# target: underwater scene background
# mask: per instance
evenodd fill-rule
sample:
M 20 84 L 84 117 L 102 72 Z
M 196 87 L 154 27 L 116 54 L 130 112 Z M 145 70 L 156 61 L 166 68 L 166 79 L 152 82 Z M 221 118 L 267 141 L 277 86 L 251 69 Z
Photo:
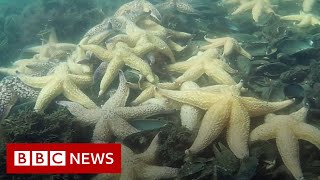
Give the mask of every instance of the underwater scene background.
M 320 3 L 316 0 L 120 0 L 0 0 L 0 179 L 187 179 L 305 179 L 320 180 Z M 116 175 L 105 174 L 71 175 L 60 174 L 52 175 L 10 175 L 5 172 L 6 166 L 5 143 L 21 143 L 99 143 L 118 142 L 123 145 L 123 173 Z

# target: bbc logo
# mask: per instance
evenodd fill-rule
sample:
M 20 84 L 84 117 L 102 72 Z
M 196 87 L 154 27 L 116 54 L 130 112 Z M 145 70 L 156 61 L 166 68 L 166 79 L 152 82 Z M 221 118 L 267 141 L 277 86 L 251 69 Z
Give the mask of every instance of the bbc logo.
M 66 166 L 66 151 L 14 151 L 14 166 Z

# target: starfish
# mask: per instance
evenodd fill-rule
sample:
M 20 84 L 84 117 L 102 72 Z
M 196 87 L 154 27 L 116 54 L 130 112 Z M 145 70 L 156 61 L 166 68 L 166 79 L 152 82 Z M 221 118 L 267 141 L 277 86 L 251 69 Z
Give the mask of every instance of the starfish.
M 130 22 L 131 23 L 136 23 L 144 18 L 152 16 L 151 12 L 137 11 L 138 12 L 133 12 L 124 16 L 120 15 L 113 15 L 115 16 L 105 18 L 100 24 L 98 24 L 90 29 L 85 33 L 84 38 L 88 37 L 88 43 L 91 44 L 99 44 L 105 39 L 110 36 L 115 32 L 118 31 L 122 32 L 125 31 L 126 24 Z
M 158 21 L 160 22 L 161 20 L 161 15 L 155 6 L 149 2 L 145 0 L 134 0 L 130 2 L 123 5 L 115 12 L 114 16 L 118 17 L 123 16 L 127 16 L 131 14 L 145 12 L 150 12 L 150 15 Z
M 44 60 L 53 59 L 58 57 L 67 55 L 67 52 L 74 50 L 77 46 L 75 44 L 65 43 L 59 43 L 55 32 L 53 28 L 50 31 L 49 37 L 47 43 L 39 46 L 36 46 L 24 49 L 24 52 L 28 52 L 39 53 L 34 57 L 40 60 Z
M 123 139 L 130 134 L 138 132 L 138 130 L 129 124 L 127 121 L 134 118 L 151 116 L 157 114 L 165 113 L 169 113 L 174 110 L 168 108 L 165 101 L 158 101 L 146 102 L 146 104 L 142 104 L 141 106 L 125 107 L 126 101 L 129 95 L 129 88 L 126 80 L 121 70 L 119 76 L 120 81 L 118 88 L 115 93 L 111 96 L 101 108 L 87 109 L 79 104 L 74 102 L 62 101 L 57 103 L 61 105 L 67 107 L 68 110 L 81 121 L 95 124 L 95 128 L 93 133 L 92 142 L 109 142 L 114 134 L 118 139 Z
M 182 13 L 191 14 L 198 14 L 198 11 L 191 6 L 186 0 L 166 0 L 168 1 L 157 5 L 160 9 L 175 9 L 180 12 Z
M 223 46 L 224 47 L 223 56 L 228 56 L 232 54 L 235 51 L 248 58 L 248 59 L 252 59 L 252 57 L 248 52 L 243 49 L 237 41 L 237 40 L 231 37 L 226 37 L 213 39 L 207 38 L 206 36 L 204 37 L 207 42 L 211 43 L 211 44 L 200 47 L 200 50 L 205 50 L 213 48 L 217 48 L 221 46 Z
M 180 113 L 181 125 L 186 128 L 190 130 L 190 131 L 194 131 L 197 127 L 201 120 L 203 114 L 201 109 L 197 107 L 187 104 L 182 104 L 180 108 Z M 195 82 L 189 81 L 183 82 L 180 88 L 181 91 L 190 90 L 196 90 L 200 88 Z
M 281 18 L 282 20 L 299 21 L 298 25 L 297 23 L 296 25 L 300 27 L 306 27 L 311 26 L 320 25 L 320 21 L 319 17 L 312 14 L 306 14 L 306 13 L 302 11 L 301 10 L 299 15 L 294 15 L 282 16 Z
M 174 54 L 173 53 L 168 45 L 159 37 L 150 33 L 147 31 L 140 28 L 136 25 L 133 23 L 128 22 L 126 26 L 126 34 L 128 35 L 118 35 L 113 38 L 109 40 L 114 43 L 120 42 L 118 41 L 124 42 L 130 46 L 130 47 L 134 47 L 135 46 L 140 56 L 142 56 L 148 53 L 149 52 L 159 52 L 169 57 L 172 63 L 175 62 Z
M 264 141 L 275 138 L 278 149 L 283 161 L 286 166 L 296 179 L 303 179 L 303 175 L 301 170 L 299 156 L 299 145 L 298 140 L 301 139 L 308 141 L 313 144 L 320 150 L 320 130 L 313 126 L 306 123 L 307 112 L 307 108 L 304 107 L 299 110 L 288 115 L 282 115 L 268 114 L 265 118 L 265 123 L 259 126 L 252 131 L 250 135 L 250 141 L 264 140 Z
M 48 61 L 44 60 L 44 61 L 33 58 L 31 59 L 24 59 L 18 60 L 13 63 L 11 67 L 6 67 L 8 68 L 2 67 L 0 67 L 0 73 L 7 75 L 13 76 L 18 74 L 33 75 L 41 74 L 45 74 L 56 65 L 57 62 L 53 61 L 54 60 Z
M 240 84 L 227 86 L 220 86 L 216 89 L 211 87 L 207 89 L 189 90 L 178 91 L 170 90 L 158 89 L 158 93 L 162 95 L 178 102 L 191 105 L 197 107 L 206 111 L 201 123 L 197 136 L 193 144 L 186 152 L 186 154 L 193 154 L 200 151 L 206 147 L 216 139 L 223 129 L 227 128 L 226 139 L 231 150 L 238 158 L 243 159 L 249 155 L 248 145 L 250 125 L 250 117 L 260 116 L 283 108 L 293 103 L 293 100 L 287 100 L 279 102 L 269 102 L 263 101 L 250 97 L 241 97 L 240 95 L 242 86 L 242 82 L 238 83 Z
M 152 34 L 157 36 L 163 39 L 167 39 L 173 37 L 171 38 L 178 39 L 189 39 L 193 37 L 193 35 L 188 33 L 176 31 L 168 28 L 166 28 L 155 22 L 147 18 L 137 22 L 137 26 L 147 31 Z
M 48 74 L 47 76 L 39 77 L 35 77 L 23 75 L 18 76 L 23 83 L 34 88 L 42 88 L 37 99 L 34 109 L 37 111 L 41 111 L 56 97 L 61 94 L 62 94 L 68 99 L 79 103 L 83 105 L 88 108 L 94 108 L 96 107 L 95 103 L 80 90 L 78 86 L 84 87 L 85 86 L 91 84 L 92 78 L 90 75 L 80 75 L 70 74 L 68 64 L 64 62 L 56 66 L 52 74 Z
M 163 89 L 170 89 L 170 90 L 178 88 L 177 84 L 168 82 L 165 82 L 161 83 L 158 78 L 156 78 L 156 82 L 153 84 L 151 83 L 146 81 L 144 82 L 140 85 L 132 85 L 131 83 L 131 87 L 137 89 L 143 89 L 143 90 L 138 97 L 135 98 L 131 103 L 131 105 L 138 105 L 152 98 L 156 97 L 156 98 L 160 97 L 158 93 L 156 92 L 155 88 L 157 87 Z
M 178 175 L 178 169 L 172 167 L 152 165 L 155 161 L 156 157 L 156 151 L 158 148 L 158 143 L 159 139 L 158 135 L 156 135 L 147 149 L 147 150 L 139 154 L 135 154 L 131 149 L 124 145 L 122 145 L 122 152 L 121 150 L 122 158 L 122 170 L 121 174 L 116 175 L 108 174 L 100 174 L 94 177 L 93 180 L 116 179 L 134 180 L 135 179 L 163 179 L 172 178 Z
M 0 83 L 0 120 L 6 117 L 9 113 L 12 107 L 16 104 L 17 100 L 23 100 L 35 98 L 38 96 L 39 93 L 40 92 L 28 86 L 21 82 L 19 78 L 14 76 L 8 76 L 4 78 L 3 78 Z
M 242 2 L 241 5 L 231 14 L 233 15 L 237 15 L 246 11 L 252 9 L 252 15 L 255 22 L 258 22 L 260 17 L 263 11 L 264 12 L 268 14 L 273 13 L 275 12 L 272 10 L 272 6 L 269 1 L 270 0 L 250 0 L 252 1 Z
M 221 84 L 227 84 L 231 85 L 236 84 L 232 78 L 227 72 L 235 74 L 236 70 L 232 69 L 229 65 L 218 58 L 219 54 L 216 49 L 209 49 L 203 52 L 199 52 L 198 55 L 192 57 L 186 61 L 180 62 L 174 64 L 168 65 L 167 69 L 174 72 L 185 73 L 174 81 L 180 85 L 186 81 L 193 81 L 197 79 L 204 74 L 206 74 L 218 83 Z
M 107 89 L 115 77 L 118 71 L 125 65 L 137 70 L 150 82 L 154 82 L 155 80 L 151 68 L 144 60 L 139 57 L 140 53 L 135 49 L 130 47 L 126 44 L 122 42 L 117 42 L 114 48 L 110 49 L 105 49 L 99 46 L 95 45 L 80 45 L 80 47 L 87 51 L 91 51 L 94 54 L 100 59 L 109 63 L 105 73 L 101 81 L 100 86 L 99 96 L 103 94 Z

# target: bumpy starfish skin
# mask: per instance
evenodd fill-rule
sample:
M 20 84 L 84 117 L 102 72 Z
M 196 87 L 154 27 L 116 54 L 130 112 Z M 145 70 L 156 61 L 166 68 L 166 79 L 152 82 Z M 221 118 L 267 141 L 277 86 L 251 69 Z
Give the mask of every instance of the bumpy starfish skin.
M 171 29 L 166 28 L 155 22 L 149 19 L 145 19 L 138 22 L 137 23 L 137 24 L 140 28 L 148 31 L 148 33 L 150 33 L 159 37 L 163 39 L 167 39 L 171 37 L 177 39 L 189 39 L 193 37 L 193 35 L 188 33 L 176 31 Z
M 113 50 L 108 49 L 106 50 L 96 45 L 81 45 L 81 46 L 84 50 L 93 52 L 98 58 L 109 63 L 105 73 L 101 81 L 100 86 L 100 90 L 99 95 L 102 95 L 107 89 L 115 77 L 118 71 L 125 65 L 137 70 L 150 82 L 154 82 L 155 79 L 150 66 L 142 59 L 138 56 L 136 55 L 134 50 L 128 47 L 128 45 L 122 42 L 118 42 L 114 48 Z
M 129 88 L 122 72 L 120 74 L 120 82 L 117 90 L 106 102 L 101 108 L 91 109 L 87 109 L 80 105 L 76 103 L 72 102 L 66 102 L 64 101 L 57 103 L 68 108 L 69 111 L 80 120 L 84 122 L 95 123 L 95 128 L 93 133 L 92 142 L 107 142 L 111 140 L 111 135 L 115 135 L 118 139 L 122 139 L 131 134 L 139 131 L 126 121 L 137 117 L 144 117 L 162 113 L 168 113 L 174 111 L 167 107 L 165 101 L 155 101 L 158 103 L 150 103 L 139 106 L 129 107 L 125 107 L 126 100 L 129 94 Z
M 228 56 L 234 52 L 235 51 L 244 56 L 248 58 L 248 59 L 252 59 L 252 56 L 240 46 L 236 39 L 230 37 L 226 37 L 214 39 L 210 39 L 205 37 L 205 40 L 211 43 L 211 44 L 200 47 L 201 50 L 206 50 L 212 48 L 217 48 L 221 46 L 225 47 L 224 48 L 223 54 L 224 56 Z
M 41 111 L 56 97 L 61 94 L 62 94 L 68 99 L 79 103 L 88 108 L 94 108 L 96 107 L 95 103 L 80 90 L 78 86 L 82 87 L 86 85 L 91 84 L 93 78 L 89 75 L 79 75 L 71 74 L 66 63 L 61 63 L 55 68 L 53 73 L 46 76 L 40 77 L 36 77 L 21 75 L 19 77 L 23 83 L 35 88 L 42 88 L 37 99 L 36 104 L 34 108 L 37 111 Z
M 66 52 L 74 50 L 76 47 L 76 45 L 75 44 L 65 43 L 60 43 L 58 42 L 56 34 L 54 30 L 52 29 L 50 32 L 49 38 L 47 43 L 42 45 L 29 48 L 28 48 L 23 51 L 27 52 L 31 52 L 38 53 L 37 57 L 39 60 L 56 58 L 57 57 L 61 55 L 67 55 L 67 53 Z
M 273 13 L 275 12 L 272 10 L 272 6 L 269 1 L 270 0 L 251 0 L 253 1 L 243 2 L 232 14 L 232 15 L 236 15 L 242 13 L 251 9 L 252 9 L 252 15 L 255 22 L 258 22 L 260 17 L 264 11 L 265 12 L 268 14 Z
M 160 96 L 156 93 L 155 87 L 157 87 L 165 89 L 176 89 L 177 87 L 178 86 L 172 83 L 161 83 L 153 84 L 146 82 L 142 84 L 142 88 L 144 89 L 136 99 L 131 102 L 132 105 L 137 105 L 142 103 L 152 98 Z
M 174 54 L 173 53 L 168 45 L 159 37 L 150 33 L 147 31 L 140 28 L 133 23 L 128 23 L 126 27 L 126 34 L 128 35 L 119 35 L 115 37 L 110 40 L 114 43 L 121 41 L 126 43 L 131 47 L 135 46 L 136 51 L 142 56 L 148 53 L 149 52 L 160 52 L 169 57 L 171 61 L 171 62 L 175 62 Z
M 0 119 L 2 119 L 6 117 L 9 113 L 12 106 L 16 103 L 18 99 L 27 99 L 36 98 L 39 93 L 39 91 L 33 89 L 27 86 L 21 82 L 19 78 L 12 76 L 8 76 L 4 78 L 3 78 L 0 83 Z
M 250 121 L 250 116 L 265 114 L 281 109 L 293 103 L 292 99 L 280 102 L 266 102 L 255 99 L 247 102 L 246 97 L 240 97 L 240 91 L 242 87 L 242 82 L 237 85 L 232 85 L 222 89 L 220 87 L 218 91 L 210 92 L 210 90 L 204 90 L 200 88 L 199 90 L 190 90 L 178 91 L 158 89 L 158 92 L 162 95 L 176 101 L 194 106 L 206 110 L 206 112 L 202 120 L 198 134 L 193 144 L 185 153 L 197 153 L 206 147 L 217 138 L 224 128 L 227 128 L 227 142 L 231 150 L 237 157 L 241 159 L 249 155 L 248 144 Z M 251 109 L 253 106 L 258 113 L 253 113 Z
M 167 0 L 167 2 L 162 3 L 156 6 L 161 9 L 175 9 L 180 12 L 188 14 L 197 14 L 197 10 L 192 7 L 186 0 Z
M 18 98 L 16 93 L 11 89 L 6 87 L 4 87 L 0 85 L 0 120 L 4 119 L 9 114 L 10 110 L 12 107 L 16 102 Z
M 136 154 L 129 148 L 122 144 L 122 170 L 121 174 L 117 175 L 107 174 L 100 174 L 94 177 L 93 180 L 116 179 L 130 180 L 143 179 L 163 179 L 176 177 L 178 173 L 178 169 L 165 166 L 161 166 L 151 165 L 154 163 L 156 156 L 156 151 L 158 148 L 158 134 L 153 140 L 146 151 L 142 153 Z
M 140 12 L 150 12 L 150 15 L 159 21 L 161 21 L 161 15 L 154 5 L 153 5 L 149 2 L 145 0 L 134 0 L 130 2 L 123 5 L 115 12 L 114 16 L 118 17 L 121 16 L 127 16 L 133 13 Z
M 297 23 L 296 25 L 300 27 L 306 27 L 311 26 L 320 25 L 320 18 L 316 16 L 311 14 L 307 14 L 302 11 L 301 11 L 299 15 L 290 15 L 281 17 L 282 20 L 299 21 L 298 25 Z
M 233 73 L 237 72 L 229 66 L 229 65 L 218 58 L 218 51 L 215 49 L 209 49 L 204 52 L 201 52 L 197 55 L 192 57 L 186 61 L 176 63 L 168 66 L 167 69 L 172 72 L 184 73 L 174 81 L 180 85 L 186 81 L 194 81 L 200 77 L 204 74 L 206 74 L 219 84 L 226 84 L 231 85 L 236 84 L 232 77 L 226 72 Z
M 202 116 L 202 112 L 200 108 L 192 106 L 187 104 L 183 104 L 181 107 L 180 112 L 181 124 L 184 128 L 185 127 L 191 131 L 194 131 L 199 123 L 200 123 Z M 185 81 L 181 86 L 181 91 L 188 90 L 195 90 L 199 89 L 199 86 L 195 83 L 191 81 Z
M 250 135 L 250 141 L 265 140 L 274 139 L 275 137 L 278 149 L 283 161 L 286 166 L 296 179 L 303 179 L 303 176 L 300 165 L 299 152 L 299 145 L 298 140 L 301 139 L 308 141 L 315 145 L 320 150 L 320 130 L 313 126 L 305 123 L 307 114 L 307 109 L 303 107 L 299 110 L 288 115 L 282 115 L 268 114 L 265 118 L 265 123 L 259 126 L 252 131 Z

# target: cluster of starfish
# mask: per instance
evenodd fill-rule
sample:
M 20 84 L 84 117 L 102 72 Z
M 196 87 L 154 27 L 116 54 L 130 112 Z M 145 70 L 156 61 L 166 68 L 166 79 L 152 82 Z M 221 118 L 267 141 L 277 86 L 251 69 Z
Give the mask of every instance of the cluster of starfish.
M 179 108 L 180 112 L 181 125 L 197 134 L 193 144 L 186 151 L 186 155 L 196 154 L 214 142 L 221 133 L 226 129 L 226 140 L 230 149 L 240 160 L 249 156 L 249 141 L 264 140 L 276 138 L 278 148 L 284 163 L 292 173 L 294 177 L 298 179 L 303 177 L 299 163 L 298 144 L 298 139 L 304 139 L 320 147 L 320 130 L 305 123 L 306 109 L 304 108 L 290 115 L 279 115 L 269 114 L 293 104 L 294 100 L 285 100 L 278 102 L 270 102 L 240 95 L 245 89 L 242 82 L 237 83 L 231 75 L 238 72 L 227 63 L 229 55 L 237 53 L 249 59 L 253 58 L 234 37 L 203 38 L 209 45 L 200 46 L 198 53 L 184 61 L 176 58 L 176 53 L 185 50 L 180 40 L 191 39 L 192 35 L 184 32 L 180 32 L 161 26 L 161 15 L 156 6 L 145 0 L 133 0 L 119 8 L 112 17 L 107 18 L 87 32 L 78 44 L 59 43 L 53 30 L 51 32 L 47 42 L 39 46 L 26 49 L 23 51 L 37 53 L 30 59 L 24 59 L 17 61 L 9 68 L 1 68 L 0 72 L 13 76 L 15 83 L 1 83 L 0 112 L 3 117 L 7 115 L 18 98 L 36 96 L 35 111 L 42 111 L 55 99 L 62 94 L 68 101 L 57 101 L 59 105 L 66 107 L 78 120 L 95 126 L 91 141 L 96 143 L 111 142 L 115 136 L 120 142 L 129 135 L 140 131 L 130 124 L 130 120 L 141 117 L 170 113 Z M 158 145 L 156 136 L 150 146 L 144 153 L 135 154 L 127 147 L 123 145 L 122 154 L 122 174 L 118 178 L 123 179 L 156 178 L 169 178 L 177 175 L 177 169 L 169 167 L 152 165 Z M 100 83 L 99 97 L 107 92 L 114 79 L 119 75 L 119 83 L 118 88 L 110 98 L 99 108 L 81 89 L 91 86 L 95 75 L 103 73 Z M 262 11 L 273 12 L 272 6 L 268 0 L 233 0 L 232 3 L 238 3 L 242 5 L 232 14 L 236 14 L 252 9 L 254 20 L 258 21 Z M 149 62 L 156 61 L 160 53 L 168 60 L 166 68 L 174 80 L 165 83 L 155 75 Z M 174 8 L 183 13 L 193 14 L 197 11 L 183 0 L 171 0 L 157 6 L 161 8 Z M 125 66 L 136 71 L 142 78 L 138 84 L 128 83 L 123 72 Z M 266 116 L 266 123 L 256 128 L 250 133 L 250 117 Z M 131 107 L 125 105 L 131 88 L 135 88 L 143 91 L 130 103 Z M 201 87 L 196 83 L 202 77 L 207 77 L 214 81 L 216 85 Z M 91 53 L 103 62 L 96 71 L 92 70 Z M 102 179 L 107 178 L 111 175 L 98 175 L 94 179 Z M 176 77 L 175 73 L 180 75 Z
M 276 14 L 274 10 L 273 9 L 276 5 L 271 4 L 271 0 L 223 0 L 223 3 L 227 5 L 230 4 L 240 4 L 238 8 L 231 13 L 231 15 L 238 15 L 250 10 L 252 11 L 252 16 L 255 22 L 259 22 L 263 14 Z M 311 13 L 312 9 L 316 2 L 315 0 L 303 0 L 302 7 L 302 9 L 299 14 L 292 15 L 280 16 L 280 19 L 285 20 L 299 22 L 295 24 L 300 27 L 306 27 L 311 26 L 320 25 L 320 18 L 317 16 Z M 291 0 L 286 0 L 289 1 L 293 1 Z

